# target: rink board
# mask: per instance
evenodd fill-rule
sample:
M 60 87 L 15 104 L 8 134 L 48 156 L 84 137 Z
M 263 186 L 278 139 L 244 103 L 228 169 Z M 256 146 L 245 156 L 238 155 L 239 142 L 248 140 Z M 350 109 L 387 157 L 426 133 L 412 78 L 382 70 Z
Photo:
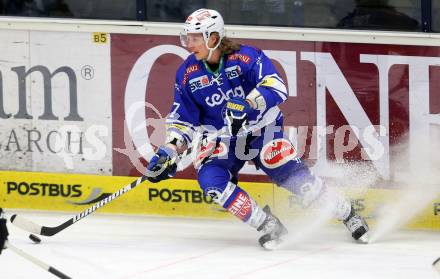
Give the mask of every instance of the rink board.
M 79 213 L 133 181 L 134 177 L 63 174 L 1 171 L 0 176 L 1 185 L 0 194 L 3 207 L 11 209 L 23 209 L 57 211 L 65 211 Z M 225 210 L 212 202 L 210 198 L 204 197 L 196 180 L 176 179 L 172 179 L 156 184 L 145 182 L 98 210 L 102 213 L 131 214 L 207 218 L 233 218 Z M 440 230 L 439 216 L 440 212 L 440 198 L 437 193 L 435 200 L 425 190 L 424 194 L 419 191 L 415 192 L 386 189 L 372 188 L 363 190 L 341 189 L 351 198 L 354 208 L 364 216 L 369 219 L 369 223 L 374 225 L 378 218 L 390 215 L 400 216 L 400 222 L 408 228 Z M 296 218 L 313 209 L 303 209 L 298 199 L 283 189 L 268 183 L 243 182 L 239 184 L 261 205 L 269 204 L 280 217 L 285 220 Z
M 86 175 L 56 174 L 50 173 L 14 172 L 4 171 L 0 173 L 2 206 L 8 208 L 18 208 L 39 210 L 79 212 L 88 208 L 98 201 L 110 195 L 135 180 L 137 178 L 129 177 Z M 204 197 L 202 192 L 196 180 L 172 179 L 159 183 L 153 184 L 147 181 L 126 193 L 99 210 L 100 212 L 126 214 L 145 214 L 152 215 L 223 218 L 230 217 L 223 209 L 212 202 L 210 198 Z M 273 205 L 273 191 L 271 184 L 257 183 L 242 183 L 244 188 L 249 189 L 249 193 L 261 203 Z
M 13 31 L 0 29 L 0 74 L 1 78 L 0 93 L 0 123 L 2 128 L 0 135 L 0 170 L 43 172 L 47 171 L 65 173 L 112 174 L 111 138 L 112 128 L 110 60 L 110 42 L 98 43 L 94 41 L 91 33 L 59 32 L 50 32 L 17 30 Z

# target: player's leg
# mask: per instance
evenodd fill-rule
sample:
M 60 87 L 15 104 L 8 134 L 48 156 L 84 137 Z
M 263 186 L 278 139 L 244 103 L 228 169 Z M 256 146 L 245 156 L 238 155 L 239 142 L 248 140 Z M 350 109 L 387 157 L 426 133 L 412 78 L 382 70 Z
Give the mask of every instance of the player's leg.
M 262 209 L 248 193 L 238 186 L 236 176 L 231 172 L 234 168 L 239 169 L 242 167 L 243 163 L 239 163 L 241 166 L 228 166 L 228 162 L 231 163 L 231 160 L 222 160 L 216 158 L 202 165 L 198 172 L 198 181 L 205 194 L 211 196 L 214 202 L 215 202 L 240 219 L 264 234 L 259 241 L 261 246 L 267 249 L 272 249 L 278 244 L 281 233 L 286 235 L 287 231 L 278 219 L 272 214 L 267 206 Z
M 307 166 L 303 163 L 301 159 L 296 157 L 296 153 L 294 148 L 288 139 L 284 138 L 282 132 L 277 132 L 272 139 L 264 141 L 260 139 L 252 143 L 252 148 L 260 149 L 260 153 L 254 161 L 256 165 L 262 169 L 272 180 L 277 185 L 284 188 L 297 195 L 301 200 L 303 206 L 307 207 L 314 203 L 323 206 L 331 208 L 333 215 L 338 219 L 343 222 L 352 234 L 353 238 L 357 240 L 359 239 L 363 242 L 367 242 L 367 235 L 368 227 L 364 219 L 355 213 L 349 201 L 340 193 L 329 187 L 327 187 L 323 180 L 313 174 Z

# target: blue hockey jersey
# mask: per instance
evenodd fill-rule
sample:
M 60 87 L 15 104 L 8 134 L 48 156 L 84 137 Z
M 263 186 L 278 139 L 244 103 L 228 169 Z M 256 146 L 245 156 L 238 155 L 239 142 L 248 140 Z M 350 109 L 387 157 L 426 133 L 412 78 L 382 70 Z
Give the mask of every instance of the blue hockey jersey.
M 256 125 L 263 126 L 273 122 L 277 118 L 281 117 L 278 105 L 287 99 L 287 92 L 286 87 L 271 61 L 262 51 L 253 47 L 242 45 L 240 50 L 222 56 L 217 70 L 213 72 L 204 61 L 198 61 L 192 53 L 179 68 L 176 74 L 174 98 L 174 102 L 170 113 L 167 118 L 167 138 L 176 138 L 186 143 L 191 143 L 195 131 L 201 127 L 208 126 L 217 130 L 225 127 L 224 116 L 224 108 L 227 101 L 233 97 L 245 98 L 255 87 L 265 99 L 266 107 L 264 111 L 255 110 L 248 117 L 250 129 Z

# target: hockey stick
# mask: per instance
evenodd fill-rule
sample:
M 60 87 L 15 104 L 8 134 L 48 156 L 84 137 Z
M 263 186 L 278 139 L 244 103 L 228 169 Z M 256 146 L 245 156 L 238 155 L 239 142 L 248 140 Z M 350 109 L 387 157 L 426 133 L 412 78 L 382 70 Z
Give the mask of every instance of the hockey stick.
M 52 236 L 56 234 L 70 226 L 94 212 L 98 209 L 102 207 L 131 190 L 142 183 L 150 177 L 153 177 L 160 174 L 164 170 L 166 166 L 165 165 L 159 170 L 153 172 L 149 171 L 144 175 L 127 185 L 117 191 L 110 196 L 107 197 L 102 200 L 97 202 L 93 205 L 65 222 L 57 226 L 53 227 L 42 226 L 35 223 L 27 219 L 16 214 L 12 215 L 10 219 L 11 223 L 20 228 L 24 230 L 32 233 L 41 235 L 46 236 Z M 191 146 L 181 154 L 173 159 L 172 162 L 176 164 L 184 159 L 192 153 L 194 146 Z M 213 140 L 225 133 L 222 128 L 222 130 L 209 136 L 208 140 Z
M 6 247 L 14 252 L 18 255 L 28 260 L 38 266 L 51 273 L 59 278 L 64 279 L 71 279 L 71 278 L 60 271 L 43 262 L 35 257 L 12 245 L 12 244 L 7 241 L 5 244 L 5 248 Z
M 94 212 L 99 208 L 103 206 L 126 193 L 145 181 L 149 177 L 147 172 L 147 174 L 140 177 L 131 183 L 120 189 L 111 195 L 100 201 L 63 223 L 57 226 L 53 227 L 42 226 L 35 223 L 23 217 L 16 214 L 12 215 L 10 219 L 11 223 L 20 228 L 24 230 L 32 233 L 41 235 L 46 236 L 52 236 L 72 225 L 76 222 L 84 218 L 90 214 Z
M 434 264 L 432 264 L 435 270 L 440 273 L 440 258 L 438 258 L 432 263 Z

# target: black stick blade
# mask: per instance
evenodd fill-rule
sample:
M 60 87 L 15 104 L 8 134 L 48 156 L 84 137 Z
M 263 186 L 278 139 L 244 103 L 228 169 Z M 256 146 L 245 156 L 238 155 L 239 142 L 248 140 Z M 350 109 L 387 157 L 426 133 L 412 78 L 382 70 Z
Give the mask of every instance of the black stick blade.
M 438 258 L 434 261 L 432 265 L 433 265 L 434 269 L 436 269 L 440 274 L 440 257 Z

